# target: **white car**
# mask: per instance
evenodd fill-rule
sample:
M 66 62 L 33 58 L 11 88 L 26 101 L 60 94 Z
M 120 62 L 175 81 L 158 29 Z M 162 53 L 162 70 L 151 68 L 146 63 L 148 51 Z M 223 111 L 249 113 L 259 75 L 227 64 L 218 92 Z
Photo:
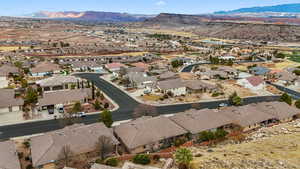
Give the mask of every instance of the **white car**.
M 220 105 L 219 103 L 219 107 L 227 107 L 229 105 L 225 103 L 221 103 Z
M 73 114 L 72 117 L 77 118 L 81 118 L 86 117 L 86 113 L 84 112 L 80 112 Z

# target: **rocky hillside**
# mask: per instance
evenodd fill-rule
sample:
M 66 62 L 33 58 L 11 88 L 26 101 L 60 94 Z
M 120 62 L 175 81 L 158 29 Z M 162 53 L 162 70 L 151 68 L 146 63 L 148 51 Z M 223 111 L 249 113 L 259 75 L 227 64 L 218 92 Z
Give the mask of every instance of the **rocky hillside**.
M 300 41 L 300 26 L 276 23 L 272 23 L 274 21 L 282 21 L 287 22 L 292 19 L 285 18 L 283 19 L 273 19 L 267 20 L 267 18 L 244 18 L 240 17 L 220 16 L 187 15 L 173 14 L 161 14 L 156 17 L 147 20 L 143 23 L 148 26 L 159 26 L 171 28 L 183 28 L 197 34 L 201 36 L 210 37 L 222 38 L 235 39 L 256 40 L 265 41 L 286 41 L 293 42 Z M 294 19 L 293 22 L 299 22 L 300 25 L 300 19 Z M 265 23 L 270 21 L 271 23 Z
M 192 150 L 195 156 L 193 163 L 194 168 L 215 169 L 233 169 L 231 168 L 240 169 L 250 168 L 265 169 L 300 169 L 300 120 L 296 121 L 267 128 L 263 128 L 251 134 L 247 137 L 245 142 L 239 143 L 229 142 L 222 145 L 218 145 L 215 147 L 194 147 Z

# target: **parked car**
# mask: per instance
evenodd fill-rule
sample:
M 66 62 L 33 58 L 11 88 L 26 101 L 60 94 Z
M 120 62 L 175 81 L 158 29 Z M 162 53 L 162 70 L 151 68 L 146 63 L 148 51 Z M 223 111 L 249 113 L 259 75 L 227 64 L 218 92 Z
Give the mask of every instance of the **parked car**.
M 219 107 L 227 107 L 229 105 L 225 103 L 221 103 L 220 105 L 219 103 Z
M 86 117 L 86 113 L 84 112 L 80 112 L 73 114 L 72 117 L 79 118 L 81 118 Z

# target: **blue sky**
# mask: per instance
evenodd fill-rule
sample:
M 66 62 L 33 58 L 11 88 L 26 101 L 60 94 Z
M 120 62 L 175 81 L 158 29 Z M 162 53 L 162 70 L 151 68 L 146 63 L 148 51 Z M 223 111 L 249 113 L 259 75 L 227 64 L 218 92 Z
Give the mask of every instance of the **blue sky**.
M 2 0 L 0 8 L 0 15 L 13 16 L 27 14 L 43 10 L 50 11 L 85 11 L 89 10 L 100 11 L 119 12 L 123 12 L 141 14 L 155 14 L 163 12 L 176 13 L 197 14 L 214 12 L 214 11 L 235 9 L 244 7 L 261 6 L 281 4 L 290 3 L 299 3 L 299 0 Z

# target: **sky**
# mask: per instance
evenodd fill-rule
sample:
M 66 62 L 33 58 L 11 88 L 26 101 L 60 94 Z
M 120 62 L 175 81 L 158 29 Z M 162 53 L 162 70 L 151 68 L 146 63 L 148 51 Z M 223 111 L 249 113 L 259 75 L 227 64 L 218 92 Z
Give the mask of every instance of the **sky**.
M 95 11 L 118 12 L 123 12 L 135 14 L 156 14 L 164 12 L 167 13 L 198 14 L 209 13 L 222 10 L 229 10 L 241 8 L 245 7 L 262 6 L 282 4 L 293 3 L 299 3 L 299 0 L 2 0 L 0 8 L 0 16 L 19 16 L 36 12 L 41 11 Z

